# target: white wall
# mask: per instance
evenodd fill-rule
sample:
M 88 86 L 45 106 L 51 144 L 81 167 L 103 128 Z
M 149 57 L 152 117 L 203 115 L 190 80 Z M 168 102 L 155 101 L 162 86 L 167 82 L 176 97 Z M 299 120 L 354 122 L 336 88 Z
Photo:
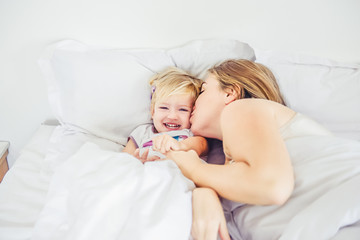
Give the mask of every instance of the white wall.
M 0 140 L 7 140 L 11 142 L 9 160 L 11 166 L 22 148 L 29 140 L 41 123 L 52 116 L 47 100 L 46 86 L 36 62 L 44 47 L 48 44 L 61 39 L 70 38 L 82 41 L 89 44 L 96 44 L 121 48 L 155 47 L 160 48 L 175 47 L 194 39 L 215 38 L 234 38 L 248 43 L 254 47 L 264 49 L 273 49 L 327 57 L 335 60 L 360 62 L 360 0 L 309 0 L 297 1 L 275 0 L 224 0 L 220 1 L 210 0 L 136 0 L 132 1 L 124 0 L 0 0 Z

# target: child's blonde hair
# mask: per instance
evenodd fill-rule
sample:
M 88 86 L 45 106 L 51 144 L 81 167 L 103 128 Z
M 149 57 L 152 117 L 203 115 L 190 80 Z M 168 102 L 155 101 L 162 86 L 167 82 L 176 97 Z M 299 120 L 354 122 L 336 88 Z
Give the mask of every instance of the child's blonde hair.
M 170 67 L 152 77 L 149 82 L 152 91 L 151 104 L 151 110 L 154 111 L 155 103 L 160 101 L 172 95 L 185 94 L 189 94 L 195 101 L 199 94 L 202 82 L 201 80 L 176 67 Z

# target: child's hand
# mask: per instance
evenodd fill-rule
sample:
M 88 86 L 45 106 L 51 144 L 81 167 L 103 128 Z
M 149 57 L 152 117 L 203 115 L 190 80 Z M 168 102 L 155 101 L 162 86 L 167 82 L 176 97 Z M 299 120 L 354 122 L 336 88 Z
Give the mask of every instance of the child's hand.
M 148 161 L 153 161 L 161 159 L 158 156 L 154 156 L 148 157 L 149 149 L 145 149 L 145 150 L 141 156 L 140 155 L 140 151 L 138 147 L 134 152 L 133 156 L 137 158 L 143 163 L 147 162 Z
M 153 144 L 153 148 L 154 150 L 164 154 L 171 150 L 181 150 L 181 143 L 170 136 L 166 134 L 162 134 L 157 136 L 152 139 Z

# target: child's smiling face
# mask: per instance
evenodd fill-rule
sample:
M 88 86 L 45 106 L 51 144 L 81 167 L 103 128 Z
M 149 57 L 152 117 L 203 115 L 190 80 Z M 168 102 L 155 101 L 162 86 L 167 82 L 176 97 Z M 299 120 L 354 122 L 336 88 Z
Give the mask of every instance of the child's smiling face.
M 186 129 L 190 129 L 190 117 L 192 110 L 194 99 L 190 95 L 184 94 L 178 94 L 176 95 L 172 95 L 166 98 L 161 101 L 155 103 L 154 109 L 152 111 L 152 117 L 155 128 L 158 132 L 164 132 L 176 130 Z

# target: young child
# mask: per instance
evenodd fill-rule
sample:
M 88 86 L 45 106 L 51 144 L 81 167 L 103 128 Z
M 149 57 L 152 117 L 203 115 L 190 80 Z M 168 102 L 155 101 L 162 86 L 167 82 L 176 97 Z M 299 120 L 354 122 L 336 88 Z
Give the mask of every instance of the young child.
M 194 103 L 200 92 L 201 85 L 202 81 L 188 74 L 184 71 L 174 67 L 170 67 L 150 79 L 149 83 L 152 89 L 151 108 L 152 124 L 145 124 L 138 127 L 130 134 L 128 142 L 123 151 L 133 155 L 143 162 L 150 161 L 166 157 L 161 153 L 165 153 L 170 150 L 195 150 L 199 156 L 206 154 L 207 150 L 207 143 L 204 137 L 194 136 L 190 130 L 190 119 L 192 110 Z

